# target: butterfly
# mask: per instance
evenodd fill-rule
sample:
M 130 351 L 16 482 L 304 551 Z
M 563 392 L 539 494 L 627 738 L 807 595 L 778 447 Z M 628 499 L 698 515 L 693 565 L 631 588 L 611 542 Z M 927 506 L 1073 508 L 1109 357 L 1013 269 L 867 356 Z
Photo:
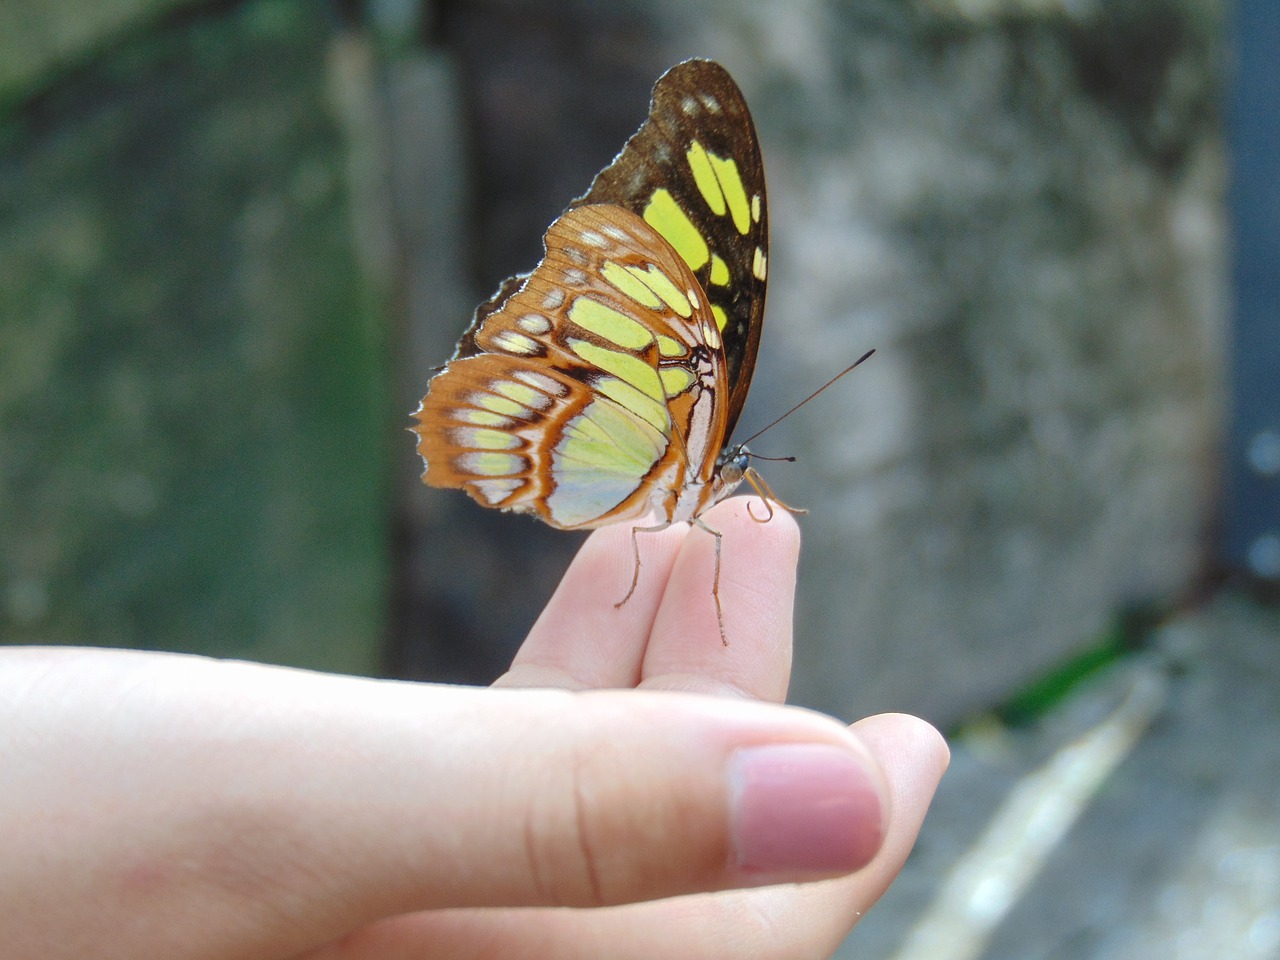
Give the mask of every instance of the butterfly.
M 761 335 L 768 263 L 768 228 L 764 174 L 757 134 L 741 91 L 727 71 L 715 62 L 695 58 L 672 67 L 654 85 L 649 116 L 616 157 L 546 230 L 544 258 L 531 273 L 510 278 L 477 310 L 452 357 L 433 378 L 415 417 L 425 484 L 463 490 L 484 506 L 531 514 L 559 529 L 587 529 L 657 516 L 657 526 L 632 528 L 635 574 L 621 605 L 634 593 L 641 572 L 637 533 L 683 522 L 699 525 L 716 537 L 713 595 L 721 639 L 727 644 L 719 592 L 721 535 L 698 518 L 746 479 L 766 500 L 781 504 L 751 466 L 746 446 L 727 443 L 748 393 Z

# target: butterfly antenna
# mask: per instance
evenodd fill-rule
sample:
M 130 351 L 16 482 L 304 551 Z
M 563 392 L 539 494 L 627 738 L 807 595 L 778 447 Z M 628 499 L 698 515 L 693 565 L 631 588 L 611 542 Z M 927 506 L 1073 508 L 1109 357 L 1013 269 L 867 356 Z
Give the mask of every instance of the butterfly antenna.
M 870 357 L 876 351 L 872 348 L 851 364 L 774 420 L 743 441 L 742 446 L 754 440 L 811 401 Z

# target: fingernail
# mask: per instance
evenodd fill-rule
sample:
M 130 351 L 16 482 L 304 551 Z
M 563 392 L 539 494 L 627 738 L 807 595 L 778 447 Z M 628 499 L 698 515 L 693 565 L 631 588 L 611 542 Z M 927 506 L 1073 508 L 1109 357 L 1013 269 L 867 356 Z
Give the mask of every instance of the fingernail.
M 733 791 L 735 862 L 741 869 L 764 872 L 809 871 L 828 873 L 851 872 L 867 864 L 877 852 L 883 839 L 883 813 L 878 789 L 862 763 L 847 750 L 835 746 L 812 744 L 785 744 L 744 748 L 736 753 L 729 766 Z

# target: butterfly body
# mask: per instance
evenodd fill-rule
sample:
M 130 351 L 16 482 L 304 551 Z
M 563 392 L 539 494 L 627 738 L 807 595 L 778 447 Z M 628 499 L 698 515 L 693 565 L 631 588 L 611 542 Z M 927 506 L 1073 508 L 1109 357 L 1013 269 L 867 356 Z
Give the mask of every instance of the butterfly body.
M 711 61 L 691 60 L 670 69 L 655 85 L 649 117 L 615 159 L 546 231 L 544 258 L 530 274 L 510 278 L 477 311 L 451 359 L 432 380 L 416 416 L 426 484 L 463 489 L 484 506 L 532 514 L 560 529 L 586 529 L 626 521 L 692 522 L 750 475 L 746 449 L 727 442 L 746 398 L 760 340 L 767 269 L 767 210 L 759 145 L 743 96 L 726 70 Z

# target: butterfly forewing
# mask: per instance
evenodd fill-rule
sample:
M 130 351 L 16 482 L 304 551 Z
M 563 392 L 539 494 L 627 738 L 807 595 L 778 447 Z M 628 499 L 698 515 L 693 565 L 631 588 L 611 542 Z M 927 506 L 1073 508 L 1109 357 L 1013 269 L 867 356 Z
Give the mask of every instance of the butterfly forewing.
M 618 206 L 587 205 L 571 208 L 547 230 L 545 258 L 529 277 L 513 279 L 467 332 L 456 356 L 432 382 L 418 412 L 419 451 L 426 462 L 428 484 L 461 488 L 487 506 L 535 513 L 554 526 L 575 529 L 642 517 L 655 508 L 669 518 L 679 514 L 678 500 L 709 491 L 721 442 L 725 434 L 727 384 L 721 338 L 712 307 L 688 264 L 643 219 Z
M 671 68 L 655 85 L 649 117 L 612 163 L 597 176 L 588 192 L 573 205 L 608 203 L 627 208 L 653 225 L 685 260 L 705 292 L 722 335 L 730 394 L 727 403 L 726 436 L 734 427 L 746 397 L 756 359 L 762 324 L 768 261 L 767 207 L 762 159 L 755 129 L 743 96 L 728 72 L 712 61 L 690 60 Z

